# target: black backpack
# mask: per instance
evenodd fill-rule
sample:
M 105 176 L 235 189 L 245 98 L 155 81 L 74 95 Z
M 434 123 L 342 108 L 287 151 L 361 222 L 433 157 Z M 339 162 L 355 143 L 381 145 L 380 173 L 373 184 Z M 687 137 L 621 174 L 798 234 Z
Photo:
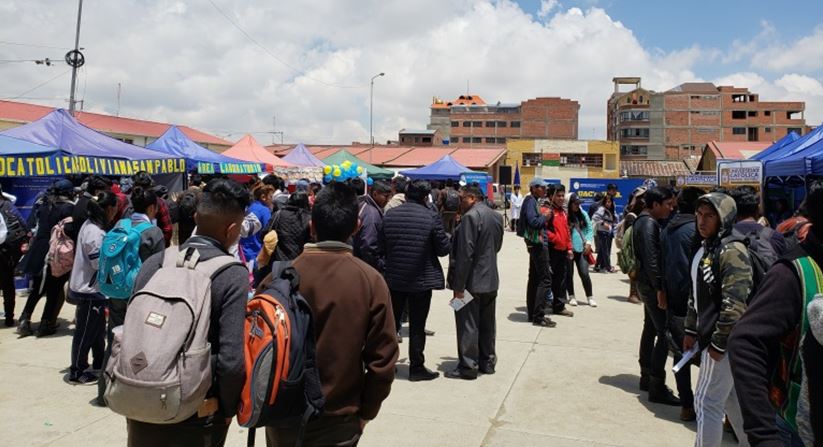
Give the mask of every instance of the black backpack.
M 735 231 L 721 240 L 721 249 L 716 250 L 712 264 L 712 268 L 715 269 L 719 267 L 719 255 L 723 248 L 727 245 L 734 242 L 741 242 L 746 248 L 750 258 L 753 275 L 752 282 L 752 288 L 747 299 L 747 304 L 755 296 L 766 274 L 771 267 L 779 258 L 770 242 L 771 234 L 775 231 L 767 227 L 759 231 L 755 231 L 745 234 Z M 719 277 L 719 272 L 715 271 L 715 277 Z
M 29 230 L 24 221 L 15 213 L 13 208 L 14 206 L 10 201 L 6 200 L 0 206 L 0 212 L 6 224 L 7 230 L 7 236 L 6 240 L 3 244 L 6 248 L 10 248 L 15 250 L 19 250 L 22 244 L 26 242 Z
M 443 207 L 445 211 L 455 212 L 458 210 L 460 203 L 460 197 L 457 191 L 452 188 L 447 188 L 444 202 Z

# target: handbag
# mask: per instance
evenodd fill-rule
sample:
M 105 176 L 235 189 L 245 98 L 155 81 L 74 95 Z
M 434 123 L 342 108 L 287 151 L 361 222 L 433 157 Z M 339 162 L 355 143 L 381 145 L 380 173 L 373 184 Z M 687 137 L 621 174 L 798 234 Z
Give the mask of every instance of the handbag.
M 596 262 L 595 258 L 591 252 L 586 256 L 586 259 L 589 265 L 595 265 L 596 263 Z

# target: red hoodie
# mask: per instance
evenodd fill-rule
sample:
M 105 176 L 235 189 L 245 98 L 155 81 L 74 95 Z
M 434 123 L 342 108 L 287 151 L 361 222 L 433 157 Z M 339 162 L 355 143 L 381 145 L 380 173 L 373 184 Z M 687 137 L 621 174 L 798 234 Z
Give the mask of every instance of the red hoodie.
M 549 248 L 560 251 L 568 251 L 572 250 L 572 245 L 571 236 L 568 224 L 568 217 L 566 211 L 561 207 L 553 206 L 553 219 L 549 222 L 547 222 L 547 237 L 549 245 Z

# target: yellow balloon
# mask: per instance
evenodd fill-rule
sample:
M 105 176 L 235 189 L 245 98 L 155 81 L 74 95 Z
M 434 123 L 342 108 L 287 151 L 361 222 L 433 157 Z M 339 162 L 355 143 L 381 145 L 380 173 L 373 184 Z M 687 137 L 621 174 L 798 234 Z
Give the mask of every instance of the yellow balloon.
M 332 170 L 332 167 L 328 165 L 327 165 L 325 166 L 324 167 L 324 171 L 323 169 L 324 174 L 330 174 Z
M 357 172 L 358 174 L 362 174 L 363 172 L 363 168 L 359 166 L 357 168 Z
M 342 172 L 340 168 L 340 167 L 335 166 L 334 170 L 333 171 L 333 176 L 336 177 L 337 177 L 341 176 Z
M 342 168 L 347 169 L 351 166 L 351 162 L 349 160 L 345 160 L 341 165 Z

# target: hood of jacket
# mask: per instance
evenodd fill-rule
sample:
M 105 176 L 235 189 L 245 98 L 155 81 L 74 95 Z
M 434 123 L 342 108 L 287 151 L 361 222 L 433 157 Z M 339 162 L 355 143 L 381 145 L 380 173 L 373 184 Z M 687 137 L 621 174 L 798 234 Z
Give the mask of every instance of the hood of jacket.
M 670 231 L 674 231 L 680 227 L 689 224 L 695 224 L 696 218 L 694 214 L 686 213 L 679 213 L 674 216 L 669 222 L 666 228 Z
M 698 201 L 698 205 L 703 204 L 708 204 L 714 208 L 720 217 L 720 227 L 718 233 L 715 237 L 719 239 L 731 234 L 736 220 L 737 209 L 733 198 L 725 194 L 715 192 L 702 195 Z

